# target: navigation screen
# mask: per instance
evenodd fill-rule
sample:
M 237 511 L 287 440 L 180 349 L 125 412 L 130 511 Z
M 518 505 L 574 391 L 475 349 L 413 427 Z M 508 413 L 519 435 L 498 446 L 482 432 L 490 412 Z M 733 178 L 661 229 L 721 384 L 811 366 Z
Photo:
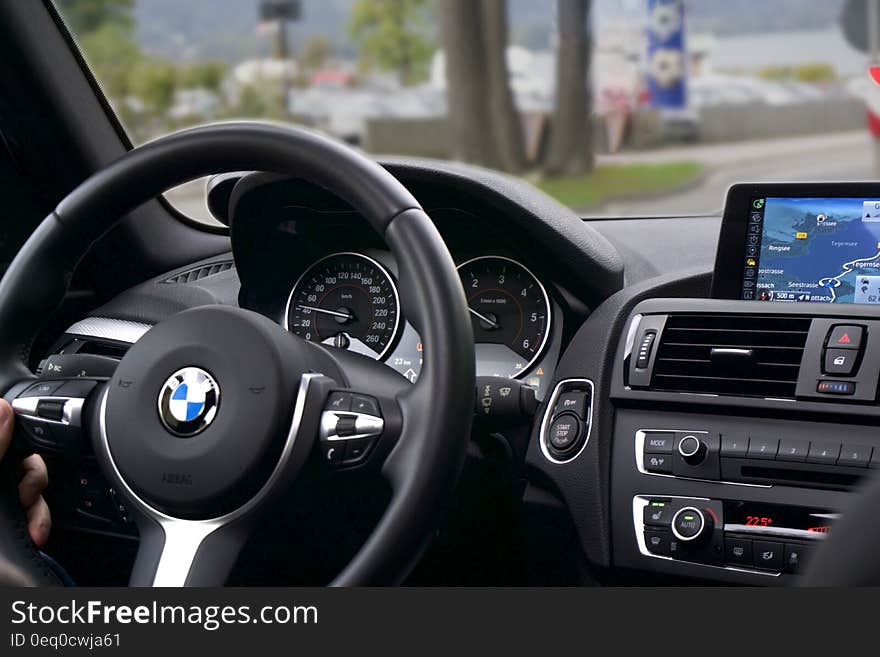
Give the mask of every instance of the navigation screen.
M 777 198 L 752 198 L 750 205 L 742 289 L 742 298 L 747 300 L 871 304 L 880 304 L 880 198 Z

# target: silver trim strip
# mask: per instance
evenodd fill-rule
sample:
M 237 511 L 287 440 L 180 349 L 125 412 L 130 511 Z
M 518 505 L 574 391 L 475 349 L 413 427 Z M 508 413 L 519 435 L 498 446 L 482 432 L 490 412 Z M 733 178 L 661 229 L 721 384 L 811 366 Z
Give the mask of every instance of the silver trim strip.
M 17 398 L 13 400 L 12 405 L 14 412 L 18 415 L 49 424 L 62 425 L 76 427 L 82 427 L 82 410 L 85 403 L 85 398 L 74 398 L 62 396 L 46 396 L 44 397 L 33 397 Z M 37 406 L 40 401 L 64 401 L 62 420 L 60 421 L 42 417 L 37 414 Z
M 624 353 L 624 360 L 631 355 L 638 329 L 644 315 L 638 314 L 632 317 L 626 338 Z
M 711 480 L 699 478 L 679 476 L 671 474 L 658 473 L 647 471 L 644 465 L 644 447 L 645 435 L 650 432 L 665 433 L 673 433 L 680 432 L 707 435 L 708 431 L 699 431 L 680 429 L 638 429 L 635 434 L 635 459 L 637 468 L 640 473 L 645 475 L 670 478 L 688 481 L 694 481 L 718 484 L 757 488 L 772 488 L 772 485 L 738 482 L 732 482 L 720 480 Z M 669 457 L 673 456 L 670 452 Z
M 592 381 L 588 379 L 563 379 L 556 384 L 546 406 L 540 429 L 539 442 L 542 453 L 547 460 L 555 464 L 563 464 L 571 462 L 579 456 L 588 445 L 592 430 L 595 389 Z M 587 434 L 583 444 L 577 452 L 568 458 L 560 460 L 553 456 L 547 446 L 545 438 L 549 424 L 554 414 L 554 407 L 559 396 L 562 392 L 562 387 L 567 384 L 584 385 L 589 386 L 589 393 L 590 401 L 585 421 L 587 425 Z
M 144 513 L 158 523 L 164 532 L 165 539 L 152 586 L 157 587 L 177 587 L 184 586 L 199 548 L 205 539 L 216 530 L 254 510 L 265 499 L 284 470 L 292 454 L 295 441 L 301 424 L 310 382 L 321 374 L 302 374 L 290 427 L 282 452 L 274 469 L 260 490 L 240 507 L 220 517 L 202 520 L 188 520 L 170 516 L 154 508 L 136 494 L 126 483 L 113 459 L 108 440 L 106 421 L 106 406 L 109 388 L 105 390 L 101 400 L 99 421 L 100 431 L 99 447 L 104 453 L 113 471 L 116 481 L 124 491 L 127 498 Z
M 499 260 L 509 262 L 521 268 L 534 280 L 543 296 L 546 307 L 546 322 L 542 341 L 531 360 L 524 365 L 522 369 L 510 378 L 517 379 L 526 375 L 540 358 L 546 346 L 550 336 L 553 323 L 552 309 L 549 297 L 543 284 L 531 270 L 520 262 L 508 257 L 490 254 L 476 257 L 463 262 L 455 267 L 459 273 L 462 268 L 468 265 L 481 260 Z
M 136 343 L 152 326 L 148 324 L 126 320 L 100 317 L 88 317 L 73 324 L 66 330 L 67 334 L 100 339 L 107 339 L 132 344 Z
M 662 495 L 635 495 L 633 499 L 633 526 L 639 553 L 646 557 L 713 569 L 774 577 L 779 577 L 781 573 L 731 566 L 722 566 L 682 560 L 677 560 L 669 556 L 653 554 L 648 550 L 644 536 L 645 528 L 644 521 L 644 509 L 652 498 L 669 499 L 677 499 L 696 500 L 710 502 L 708 498 Z
M 713 347 L 710 352 L 711 355 L 717 355 L 721 356 L 725 355 L 734 356 L 752 356 L 755 351 L 751 349 L 733 348 L 725 348 Z
M 394 279 L 387 268 L 374 259 L 361 253 L 355 252 L 337 252 L 325 256 L 311 263 L 304 271 L 297 280 L 289 293 L 282 320 L 282 325 L 286 331 L 293 333 L 289 324 L 289 316 L 291 304 L 298 287 L 305 277 L 318 265 L 328 259 L 340 256 L 352 256 L 360 258 L 375 266 L 388 280 L 394 293 L 396 309 L 394 326 L 388 343 L 382 352 L 372 357 L 376 360 L 382 360 L 396 344 L 399 336 L 401 309 L 399 292 Z
M 347 441 L 362 438 L 380 436 L 384 428 L 384 422 L 382 418 L 362 413 L 346 411 L 324 411 L 321 416 L 319 438 L 328 441 Z M 337 425 L 340 418 L 355 418 L 355 433 L 351 435 L 341 436 L 337 434 Z

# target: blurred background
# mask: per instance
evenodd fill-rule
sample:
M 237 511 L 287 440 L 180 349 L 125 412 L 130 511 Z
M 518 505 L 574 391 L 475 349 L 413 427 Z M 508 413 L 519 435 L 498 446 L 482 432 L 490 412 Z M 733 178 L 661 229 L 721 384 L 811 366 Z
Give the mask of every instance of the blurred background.
M 869 64 L 878 62 L 879 0 L 373 0 L 55 0 L 104 91 L 135 144 L 188 125 L 231 118 L 267 118 L 314 127 L 373 153 L 456 159 L 521 175 L 585 216 L 638 216 L 717 213 L 729 183 L 756 180 L 861 180 L 875 178 L 880 109 L 879 88 L 869 77 Z M 204 205 L 203 180 L 170 191 L 168 199 L 193 218 L 211 222 Z

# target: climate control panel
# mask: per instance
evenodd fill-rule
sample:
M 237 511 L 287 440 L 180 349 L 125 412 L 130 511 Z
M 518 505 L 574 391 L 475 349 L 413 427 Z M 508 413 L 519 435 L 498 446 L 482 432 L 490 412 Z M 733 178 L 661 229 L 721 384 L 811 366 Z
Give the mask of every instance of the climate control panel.
M 829 532 L 836 515 L 823 510 L 726 500 L 646 495 L 633 497 L 633 519 L 636 538 L 641 555 L 771 575 L 800 572 L 817 545 Z

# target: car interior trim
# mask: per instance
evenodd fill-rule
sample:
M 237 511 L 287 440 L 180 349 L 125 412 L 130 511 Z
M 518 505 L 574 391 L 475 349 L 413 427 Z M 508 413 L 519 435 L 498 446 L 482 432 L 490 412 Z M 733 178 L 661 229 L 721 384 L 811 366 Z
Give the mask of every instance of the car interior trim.
M 127 320 L 104 317 L 88 317 L 73 324 L 65 331 L 69 335 L 74 335 L 98 339 L 104 339 L 133 344 L 137 342 L 152 326 L 149 324 Z

